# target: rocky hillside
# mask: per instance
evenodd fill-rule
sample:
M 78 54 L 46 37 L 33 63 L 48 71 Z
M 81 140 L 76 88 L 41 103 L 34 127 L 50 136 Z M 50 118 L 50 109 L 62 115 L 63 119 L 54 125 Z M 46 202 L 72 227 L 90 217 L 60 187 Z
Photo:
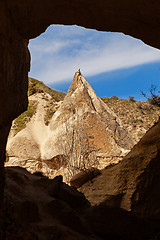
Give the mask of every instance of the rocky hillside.
M 103 168 L 113 163 L 115 164 L 122 159 L 134 145 L 154 123 L 158 119 L 160 112 L 159 108 L 153 107 L 148 103 L 135 101 L 108 99 L 106 98 L 101 100 L 96 94 L 88 83 L 81 74 L 79 70 L 76 74 L 67 94 L 61 93 L 49 88 L 37 80 L 29 78 L 29 103 L 28 110 L 21 115 L 13 122 L 7 146 L 7 159 L 6 166 L 19 166 L 24 167 L 31 172 L 41 171 L 46 175 L 52 178 L 58 174 L 61 174 L 66 177 L 65 181 L 81 170 L 85 170 L 92 167 Z
M 132 101 L 124 99 L 105 98 L 101 98 L 107 105 L 121 120 L 123 124 L 128 131 L 131 135 L 133 139 L 137 142 L 142 138 L 146 131 L 154 125 L 158 120 L 160 116 L 160 108 L 151 104 L 147 102 L 141 101 Z M 45 123 L 48 124 L 51 118 L 58 108 L 59 104 L 55 105 L 51 103 L 62 102 L 66 94 L 55 90 L 48 87 L 41 82 L 33 78 L 29 78 L 29 85 L 28 89 L 29 103 L 28 110 L 24 113 L 19 116 L 13 123 L 12 127 L 12 131 L 16 133 L 24 128 L 35 112 L 35 103 L 30 96 L 34 95 L 35 93 L 37 97 L 39 92 L 44 94 L 47 93 L 52 97 L 47 99 L 48 103 L 46 109 L 45 119 Z
M 133 147 L 134 143 L 131 137 L 126 130 L 120 120 L 116 115 L 96 94 L 89 84 L 84 78 L 79 70 L 75 75 L 72 83 L 63 101 L 58 102 L 54 100 L 55 90 L 52 96 L 51 89 L 41 90 L 35 85 L 29 86 L 29 94 L 32 88 L 32 93 L 29 97 L 30 104 L 27 111 L 14 121 L 11 131 L 7 146 L 7 153 L 10 159 L 5 165 L 17 165 L 25 167 L 32 172 L 41 171 L 50 177 L 60 174 L 65 175 L 65 180 L 79 171 L 94 167 L 103 168 L 107 165 L 113 162 L 118 162 Z
M 150 103 L 146 102 L 138 101 L 134 101 L 122 99 L 118 99 L 118 100 L 111 98 L 102 98 L 105 103 L 109 106 L 122 121 L 124 125 L 127 129 L 131 135 L 133 139 L 137 142 L 140 140 L 147 130 L 153 126 L 153 124 L 157 122 L 159 118 L 160 114 L 160 108 L 157 106 L 151 105 Z
M 28 94 L 28 96 L 30 96 L 36 93 L 43 93 L 43 92 L 47 93 L 56 101 L 62 101 L 64 98 L 66 94 L 55 90 L 50 88 L 44 84 L 44 83 L 33 78 L 31 78 L 29 77 Z

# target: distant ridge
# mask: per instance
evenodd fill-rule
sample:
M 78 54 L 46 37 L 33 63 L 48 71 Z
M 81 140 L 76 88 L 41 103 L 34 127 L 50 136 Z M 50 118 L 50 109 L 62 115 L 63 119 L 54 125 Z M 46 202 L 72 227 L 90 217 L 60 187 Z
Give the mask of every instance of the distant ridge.
M 45 92 L 47 93 L 57 101 L 62 101 L 64 98 L 66 94 L 67 93 L 63 93 L 59 91 L 52 89 L 44 84 L 44 83 L 40 81 L 30 77 L 27 79 L 29 80 L 28 91 L 28 96 L 30 96 L 36 93 Z

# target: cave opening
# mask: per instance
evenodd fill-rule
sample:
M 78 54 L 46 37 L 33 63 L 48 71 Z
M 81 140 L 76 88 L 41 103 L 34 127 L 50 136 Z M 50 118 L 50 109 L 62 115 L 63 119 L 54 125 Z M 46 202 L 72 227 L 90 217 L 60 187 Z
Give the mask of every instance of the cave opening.
M 46 5 L 44 1 L 25 1 L 21 4 L 17 1 L 7 1 L 5 7 L 2 0 L 0 11 L 5 11 L 1 15 L 5 27 L 1 29 L 2 33 L 2 43 L 1 47 L 3 59 L 2 62 L 2 73 L 0 76 L 4 84 L 1 97 L 3 103 L 8 95 L 7 108 L 2 104 L 1 109 L 3 114 L 1 114 L 1 137 L 2 141 L 0 150 L 1 158 L 1 163 L 0 167 L 1 173 L 0 189 L 1 193 L 0 206 L 0 211 L 3 207 L 4 171 L 3 165 L 5 157 L 5 145 L 11 122 L 18 114 L 25 110 L 27 104 L 26 97 L 26 90 L 27 74 L 29 67 L 29 58 L 27 50 L 27 40 L 38 35 L 49 25 L 54 22 L 59 22 L 67 24 L 79 23 L 85 26 L 94 27 L 100 30 L 104 30 L 121 31 L 140 38 L 153 46 L 159 47 L 159 10 L 157 1 L 150 1 L 144 5 L 144 1 L 121 1 L 115 6 L 114 2 L 104 1 L 96 1 L 91 4 L 81 1 L 77 2 L 73 1 L 66 1 L 61 3 L 57 1 L 47 1 Z M 106 239 L 110 236 L 116 239 L 136 239 L 155 239 L 155 233 L 150 235 L 150 228 L 142 223 L 137 226 L 137 219 L 135 219 L 135 225 L 133 226 L 132 216 L 127 211 L 126 216 L 131 216 L 123 223 L 121 216 L 125 217 L 124 210 L 118 219 L 115 211 L 116 217 L 113 217 L 113 212 L 105 212 L 109 218 L 107 223 L 117 220 L 116 227 L 114 223 L 111 230 L 106 229 L 107 224 L 101 217 L 98 219 L 94 218 L 97 213 L 97 207 L 93 211 L 89 208 L 85 214 L 89 223 L 89 228 L 83 228 L 85 222 L 75 216 L 75 210 L 79 209 L 76 203 L 74 211 L 70 210 L 70 198 L 68 201 L 69 191 L 77 200 L 77 196 L 65 188 L 61 178 L 57 178 L 53 189 L 52 182 L 50 188 L 45 189 L 49 196 L 49 203 L 46 214 L 56 215 L 57 219 L 56 223 L 52 225 L 47 225 L 46 229 L 40 228 L 48 221 L 41 223 L 45 218 L 45 213 L 42 218 L 39 215 L 39 210 L 35 202 L 44 192 L 40 191 L 35 197 L 33 202 L 29 201 L 25 198 L 29 195 L 21 196 L 26 190 L 20 191 L 20 204 L 16 205 L 16 200 L 19 195 L 17 192 L 19 185 L 27 182 L 27 188 L 30 181 L 30 175 L 24 171 L 17 169 L 13 172 L 8 169 L 6 176 L 6 185 L 12 182 L 9 192 L 15 194 L 15 202 L 19 215 L 17 225 L 13 225 L 13 232 L 15 239 L 18 233 L 21 235 L 16 238 L 22 238 L 37 239 L 36 235 L 28 232 L 27 220 L 34 233 L 36 223 L 37 234 L 44 235 L 44 239 L 52 239 L 61 235 L 66 239 L 69 235 L 76 239 L 83 239 L 79 234 L 85 233 L 89 236 L 91 228 L 99 239 Z M 123 176 L 116 175 L 116 179 L 111 179 L 113 192 L 117 194 L 115 198 L 109 198 L 108 204 L 115 204 L 123 199 L 123 206 L 132 207 L 135 213 L 152 218 L 158 225 L 159 215 L 159 196 L 158 192 L 159 186 L 158 176 L 159 162 L 159 124 L 156 124 L 146 136 L 144 139 L 131 154 L 131 159 L 137 160 L 133 165 L 126 159 L 127 165 L 121 164 Z M 47 181 L 39 176 L 39 182 L 37 182 L 37 177 L 33 176 L 33 183 L 29 187 L 36 186 Z M 57 194 L 57 190 L 61 189 L 61 193 L 64 191 L 66 197 L 63 205 L 62 196 Z M 3 220 L 1 210 L 0 212 L 0 235 L 4 228 L 1 224 Z M 61 218 L 61 209 L 67 210 L 67 217 Z M 68 220 L 68 211 L 72 223 L 78 223 L 78 226 L 73 227 Z M 99 210 L 98 215 L 104 213 L 103 205 Z M 131 186 L 135 193 L 131 200 Z M 129 167 L 131 173 L 131 177 L 126 174 Z M 99 228 L 97 230 L 97 223 L 102 220 Z M 24 222 L 24 226 L 20 227 L 19 221 Z M 88 209 L 88 202 L 85 202 L 84 207 Z M 67 235 L 63 230 L 68 226 Z M 57 196 L 60 201 L 62 205 L 58 205 Z M 127 179 L 129 188 L 125 188 Z M 126 231 L 126 226 L 130 221 L 130 224 Z M 119 183 L 118 188 L 113 184 Z M 114 192 L 120 189 L 123 192 Z M 140 178 L 135 174 L 140 173 Z M 129 201 L 133 206 L 128 206 Z M 156 233 L 160 230 L 157 226 Z M 42 203 L 42 211 L 45 207 Z M 9 230 L 6 234 L 12 234 Z M 34 188 L 33 193 L 37 193 Z M 59 227 L 59 222 L 63 224 Z M 106 226 L 102 230 L 101 226 Z M 9 31 L 6 32 L 6 26 Z M 7 44 L 4 44 L 4 38 Z M 106 179 L 104 182 L 109 183 Z M 8 236 L 13 239 L 12 235 Z M 27 211 L 28 207 L 31 211 Z M 20 232 L 16 232 L 19 228 Z M 42 199 L 47 199 L 46 196 Z M 37 227 L 40 222 L 40 227 Z M 144 226 L 144 231 L 141 226 Z M 76 235 L 75 231 L 79 232 Z M 8 92 L 8 85 L 10 87 Z
M 159 50 L 144 44 L 142 41 L 121 33 L 105 32 L 84 28 L 74 25 L 75 26 L 52 25 L 45 32 L 35 39 L 30 40 L 29 48 L 31 53 L 31 69 L 29 76 L 42 81 L 50 86 L 50 87 L 63 92 L 67 92 L 73 78 L 74 73 L 80 68 L 83 74 L 95 90 L 99 97 L 111 97 L 115 94 L 118 98 L 127 99 L 131 96 L 133 96 L 135 100 L 146 100 L 141 94 L 141 90 L 145 92 L 149 95 L 149 89 L 152 84 L 159 88 L 160 71 L 159 70 L 160 54 Z
M 47 176 L 52 177 L 52 166 L 55 171 L 58 161 L 65 161 L 64 154 L 57 152 L 52 155 L 46 141 L 51 141 L 49 139 L 51 125 L 56 125 L 52 119 L 54 119 L 54 114 L 62 104 L 62 102 L 72 80 L 74 72 L 80 68 L 87 81 L 89 82 L 97 94 L 111 109 L 120 119 L 135 142 L 124 150 L 125 155 L 131 147 L 140 140 L 145 133 L 158 119 L 159 110 L 154 114 L 155 109 L 150 110 L 149 104 L 144 104 L 140 102 L 142 98 L 140 90 L 147 91 L 150 84 L 158 85 L 160 72 L 159 67 L 160 55 L 159 50 L 153 48 L 146 45 L 141 41 L 125 35 L 121 33 L 110 33 L 91 30 L 77 26 L 51 25 L 42 35 L 30 41 L 29 47 L 31 54 L 31 67 L 29 83 L 29 109 L 13 122 L 7 146 L 7 161 L 7 167 L 11 164 L 17 166 L 19 160 L 20 166 L 27 167 L 31 172 L 40 170 L 44 168 Z M 118 161 L 122 158 L 120 150 L 115 157 L 112 156 L 107 159 Z M 98 140 L 100 145 L 105 144 L 106 139 L 102 133 L 103 126 L 99 131 L 102 135 L 103 141 Z M 51 106 L 50 96 L 45 96 L 46 92 L 52 95 L 54 100 L 58 101 Z M 43 84 L 48 84 L 48 86 L 59 91 L 59 92 L 50 90 Z M 152 112 L 152 121 L 148 119 L 148 111 Z M 28 166 L 26 159 L 32 163 L 34 167 Z M 113 140 L 116 144 L 120 141 L 114 136 Z M 49 173 L 47 173 L 46 166 L 46 162 L 49 166 Z M 34 94 L 41 94 L 38 100 Z M 92 123 L 96 120 L 89 118 Z M 43 147 L 47 145 L 48 151 Z M 37 80 L 44 82 L 39 84 Z M 90 140 L 96 137 L 90 136 Z M 56 92 L 56 99 L 53 97 Z M 104 148 L 106 152 L 107 147 Z

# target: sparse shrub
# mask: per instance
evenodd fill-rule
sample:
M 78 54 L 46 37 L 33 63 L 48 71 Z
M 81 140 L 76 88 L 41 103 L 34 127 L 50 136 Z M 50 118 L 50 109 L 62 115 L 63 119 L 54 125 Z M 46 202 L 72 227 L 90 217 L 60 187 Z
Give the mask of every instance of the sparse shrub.
M 139 119 L 136 119 L 132 122 L 137 123 L 143 123 L 143 120 Z
M 48 125 L 52 117 L 56 110 L 52 109 L 48 108 L 50 109 L 47 109 L 44 119 L 46 125 Z
M 53 95 L 52 98 L 52 100 L 55 100 L 57 102 L 61 101 L 61 98 L 59 96 L 55 95 Z
M 133 96 L 129 96 L 129 101 L 134 101 L 134 97 Z
M 37 92 L 39 93 L 43 93 L 45 92 L 41 89 L 38 89 Z
M 143 110 L 149 112 L 151 111 L 151 108 L 149 104 L 145 104 L 144 106 L 143 104 Z
M 141 110 L 143 109 L 142 104 L 143 103 L 139 102 L 137 104 L 137 108 Z
M 29 78 L 28 92 L 28 96 L 30 96 L 37 92 L 36 85 L 36 81 L 33 79 Z
M 55 90 L 50 88 L 44 84 L 44 83 L 33 78 L 29 78 L 28 92 L 28 96 L 30 96 L 34 94 L 34 93 L 38 93 L 45 92 L 47 93 L 57 101 L 62 101 L 64 98 L 66 94 Z
M 14 128 L 16 133 L 17 133 L 26 127 L 26 125 L 30 120 L 31 118 L 34 114 L 36 110 L 37 106 L 37 104 L 33 101 L 31 101 L 28 106 L 28 109 L 17 118 L 15 119 L 14 124 Z
M 160 107 L 160 95 L 155 94 L 156 92 L 156 86 L 155 85 L 151 85 L 151 86 L 150 90 L 149 88 L 150 94 L 152 96 L 148 97 L 147 94 L 142 91 L 141 90 L 141 95 L 142 95 L 147 99 L 150 104 Z M 159 90 L 158 92 L 160 92 Z
M 160 107 L 160 96 L 158 95 L 152 95 L 152 97 L 148 98 L 148 102 L 153 105 L 157 105 L 156 106 Z
M 114 95 L 112 95 L 112 99 L 117 100 L 118 100 L 118 96 Z
M 28 96 L 30 96 L 36 93 L 37 91 L 35 87 L 33 86 L 32 86 L 28 88 Z

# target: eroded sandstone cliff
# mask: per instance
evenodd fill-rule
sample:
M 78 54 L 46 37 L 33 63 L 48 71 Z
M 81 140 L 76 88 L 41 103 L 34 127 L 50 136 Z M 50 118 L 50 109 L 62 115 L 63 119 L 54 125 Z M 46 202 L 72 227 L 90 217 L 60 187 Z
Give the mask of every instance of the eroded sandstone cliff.
M 101 169 L 113 163 L 119 162 L 129 151 L 133 147 L 134 143 L 133 139 L 127 131 L 118 117 L 96 94 L 90 85 L 82 75 L 80 69 L 75 75 L 72 83 L 62 103 L 54 101 L 50 95 L 46 93 L 38 93 L 29 97 L 31 103 L 36 108 L 35 113 L 27 124 L 26 127 L 16 134 L 14 131 L 14 126 L 10 134 L 7 145 L 7 149 L 8 161 L 6 162 L 6 166 L 19 166 L 24 167 L 31 172 L 41 171 L 50 178 L 52 178 L 58 174 L 62 174 L 64 177 L 64 181 L 69 181 L 69 179 L 79 171 L 88 169 L 94 167 Z M 45 121 L 48 108 L 51 103 L 53 109 L 55 109 L 59 106 L 58 110 L 53 115 L 49 122 Z

